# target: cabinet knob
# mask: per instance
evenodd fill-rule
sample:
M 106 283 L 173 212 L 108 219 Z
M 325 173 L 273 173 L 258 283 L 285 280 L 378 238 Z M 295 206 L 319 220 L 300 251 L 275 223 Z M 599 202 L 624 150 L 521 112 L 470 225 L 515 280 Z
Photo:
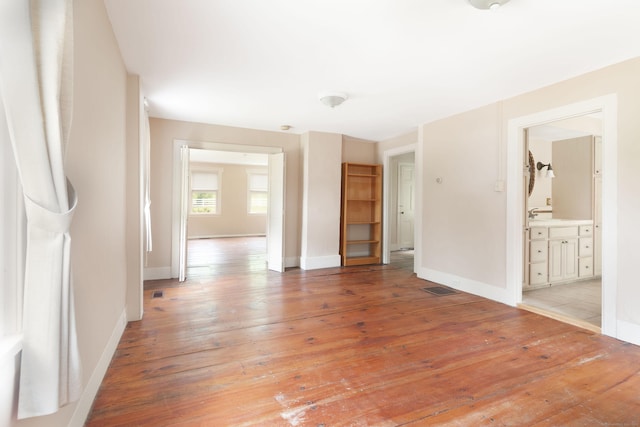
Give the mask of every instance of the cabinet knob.
M 590 246 L 586 245 L 585 248 L 588 249 L 589 247 Z

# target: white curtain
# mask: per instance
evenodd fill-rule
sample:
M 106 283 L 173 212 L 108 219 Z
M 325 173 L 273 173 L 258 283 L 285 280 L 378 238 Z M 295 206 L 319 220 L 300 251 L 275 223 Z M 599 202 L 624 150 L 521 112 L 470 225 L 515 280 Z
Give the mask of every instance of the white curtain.
M 150 132 L 149 117 L 146 105 L 145 106 L 144 137 L 142 142 L 143 146 L 143 162 L 144 168 L 143 172 L 144 180 L 144 198 L 145 202 L 144 207 L 144 216 L 145 250 L 148 255 L 152 250 L 151 212 L 150 209 L 151 202 L 150 197 Z
M 75 192 L 65 176 L 64 167 L 65 146 L 68 141 L 72 109 L 72 3 L 68 0 L 0 0 L 0 90 L 5 108 L 9 131 L 23 189 L 27 219 L 27 239 L 23 318 L 23 346 L 20 371 L 18 419 L 54 413 L 65 404 L 78 399 L 81 390 L 80 366 L 75 327 L 74 305 L 70 267 L 70 241 L 69 229 L 76 202 Z

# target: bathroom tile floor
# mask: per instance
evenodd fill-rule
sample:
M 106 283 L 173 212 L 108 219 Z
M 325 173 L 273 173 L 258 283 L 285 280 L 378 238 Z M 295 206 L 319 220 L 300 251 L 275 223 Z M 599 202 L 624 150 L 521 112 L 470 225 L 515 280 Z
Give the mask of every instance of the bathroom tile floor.
M 541 289 L 524 292 L 522 302 L 535 307 L 578 319 L 582 320 L 599 327 L 601 326 L 601 279 L 598 278 L 593 280 L 576 282 L 567 284 L 556 285 Z

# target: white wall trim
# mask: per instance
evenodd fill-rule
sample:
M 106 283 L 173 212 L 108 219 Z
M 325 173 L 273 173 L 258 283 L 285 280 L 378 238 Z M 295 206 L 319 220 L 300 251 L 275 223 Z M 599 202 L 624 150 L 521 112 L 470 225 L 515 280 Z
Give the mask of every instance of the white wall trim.
M 617 319 L 617 209 L 617 94 L 607 95 L 509 120 L 508 125 L 507 164 L 507 177 L 506 266 L 506 279 L 509 295 L 508 304 L 515 306 L 522 301 L 522 286 L 523 264 L 522 254 L 523 242 L 524 212 L 523 169 L 524 149 L 523 130 L 529 127 L 563 119 L 601 111 L 603 120 L 603 192 L 602 196 L 603 216 L 603 227 L 602 252 L 603 256 L 602 293 L 602 333 L 618 338 L 616 326 L 620 323 Z
M 82 427 L 85 423 L 90 412 L 95 398 L 119 343 L 127 323 L 126 318 L 126 310 L 123 310 L 114 328 L 105 348 L 82 393 L 76 405 L 74 412 L 68 425 L 71 427 Z
M 153 280 L 170 279 L 172 278 L 171 271 L 171 266 L 166 266 L 164 267 L 155 267 L 145 268 L 143 273 L 144 279 L 142 280 Z
M 328 255 L 330 256 L 307 257 L 300 257 L 300 268 L 306 270 L 320 269 L 324 268 L 341 267 L 341 259 L 340 255 Z
M 390 211 L 391 207 L 389 201 L 390 197 L 388 196 L 391 192 L 389 172 L 391 158 L 400 155 L 408 153 L 416 153 L 417 149 L 417 143 L 407 145 L 386 150 L 383 153 L 383 225 L 382 244 L 383 252 L 382 261 L 385 265 L 390 263 L 390 253 L 393 249 L 389 243 L 389 225 Z M 414 242 L 417 241 L 416 236 L 417 236 L 415 228 L 414 226 Z M 416 211 L 420 209 L 416 202 L 415 207 Z M 419 212 L 414 212 L 414 218 L 418 216 Z M 414 164 L 418 162 L 414 157 Z M 415 258 L 414 261 L 414 272 L 415 270 Z M 414 176 L 414 180 L 417 181 L 417 180 Z
M 509 290 L 505 288 L 499 288 L 493 285 L 442 272 L 435 270 L 425 268 L 421 268 L 418 272 L 417 276 L 422 279 L 447 286 L 457 290 L 475 295 L 502 303 L 509 304 L 511 294 Z
M 621 320 L 618 320 L 616 330 L 618 335 L 617 338 L 624 341 L 640 346 L 640 325 L 639 325 Z
M 187 239 L 189 240 L 206 239 L 225 238 L 246 237 L 266 237 L 266 234 L 262 233 L 257 233 L 253 234 L 234 234 L 212 235 L 202 235 L 191 236 Z
M 273 147 L 211 142 L 174 139 L 172 150 L 172 182 L 173 186 L 172 193 L 172 226 L 171 249 L 171 272 L 170 276 L 178 277 L 179 273 L 180 245 L 179 241 L 180 231 L 180 210 L 181 168 L 180 151 L 181 147 L 185 145 L 191 148 L 195 148 L 218 151 L 223 151 L 270 154 L 279 153 L 283 152 L 283 147 Z

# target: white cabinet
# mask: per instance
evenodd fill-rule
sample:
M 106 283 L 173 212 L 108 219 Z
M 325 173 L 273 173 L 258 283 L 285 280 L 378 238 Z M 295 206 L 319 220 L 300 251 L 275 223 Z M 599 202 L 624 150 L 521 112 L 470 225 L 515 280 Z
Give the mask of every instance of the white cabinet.
M 533 289 L 590 277 L 594 276 L 594 249 L 593 226 L 591 221 L 550 220 L 546 222 L 544 226 L 534 226 L 529 229 L 528 250 L 528 275 L 526 279 L 524 289 Z
M 585 278 L 594 276 L 594 250 L 593 225 L 583 225 L 579 227 L 579 246 L 578 250 L 579 270 L 579 278 Z
M 526 285 L 530 288 L 538 287 L 542 285 L 546 285 L 548 281 L 548 227 L 531 227 L 529 234 L 529 276 Z
M 549 241 L 549 283 L 567 281 L 578 277 L 578 238 L 566 238 L 564 239 L 555 239 Z

